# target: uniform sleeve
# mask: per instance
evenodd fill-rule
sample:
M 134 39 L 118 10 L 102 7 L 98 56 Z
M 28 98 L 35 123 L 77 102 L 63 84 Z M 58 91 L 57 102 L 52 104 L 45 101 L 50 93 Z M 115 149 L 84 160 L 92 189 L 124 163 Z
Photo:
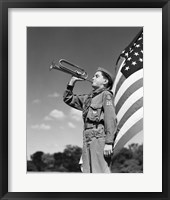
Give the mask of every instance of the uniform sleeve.
M 104 94 L 103 104 L 104 112 L 104 123 L 106 135 L 106 138 L 105 143 L 108 144 L 113 144 L 114 140 L 114 136 L 116 132 L 116 118 L 115 109 L 113 103 L 113 96 L 110 92 L 106 91 Z
M 73 90 L 74 86 L 67 85 L 67 87 L 63 95 L 63 101 L 68 105 L 74 108 L 82 111 L 84 102 L 86 98 L 87 95 L 79 95 L 73 94 Z

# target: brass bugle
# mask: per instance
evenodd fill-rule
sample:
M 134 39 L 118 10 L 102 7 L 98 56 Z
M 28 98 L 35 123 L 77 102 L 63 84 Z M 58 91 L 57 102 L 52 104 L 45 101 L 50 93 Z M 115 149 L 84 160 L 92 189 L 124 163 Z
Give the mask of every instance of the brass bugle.
M 50 67 L 50 70 L 54 69 L 70 74 L 73 76 L 75 76 L 75 77 L 83 79 L 92 83 L 92 81 L 88 79 L 87 80 L 88 76 L 87 72 L 85 72 L 85 70 L 74 64 L 64 59 L 60 59 L 58 63 L 58 65 L 54 62 L 53 61 Z M 76 68 L 76 70 L 70 69 L 69 68 L 70 66 L 74 68 Z

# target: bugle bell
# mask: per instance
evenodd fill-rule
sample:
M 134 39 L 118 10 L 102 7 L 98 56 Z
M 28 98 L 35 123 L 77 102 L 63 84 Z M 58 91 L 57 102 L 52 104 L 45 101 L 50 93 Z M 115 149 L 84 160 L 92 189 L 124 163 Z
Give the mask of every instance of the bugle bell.
M 58 65 L 54 62 L 53 61 L 50 67 L 50 70 L 54 69 L 70 74 L 73 76 L 75 76 L 75 77 L 83 79 L 92 83 L 92 81 L 87 79 L 88 77 L 87 71 L 86 73 L 85 70 L 74 64 L 64 59 L 60 59 L 58 63 Z M 72 67 L 77 69 L 75 70 L 71 69 L 68 67 Z

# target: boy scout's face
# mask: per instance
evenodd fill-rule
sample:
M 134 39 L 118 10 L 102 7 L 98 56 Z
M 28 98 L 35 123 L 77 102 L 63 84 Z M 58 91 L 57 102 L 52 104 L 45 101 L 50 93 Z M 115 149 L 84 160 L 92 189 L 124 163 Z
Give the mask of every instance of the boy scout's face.
M 92 79 L 92 87 L 96 89 L 105 87 L 105 85 L 107 82 L 107 81 L 103 76 L 101 71 L 97 71 L 94 75 Z

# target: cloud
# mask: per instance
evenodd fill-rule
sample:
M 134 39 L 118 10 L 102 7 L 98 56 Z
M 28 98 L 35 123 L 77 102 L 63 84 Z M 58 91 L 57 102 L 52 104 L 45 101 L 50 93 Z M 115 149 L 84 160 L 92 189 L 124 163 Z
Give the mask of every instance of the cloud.
M 64 113 L 61 111 L 56 109 L 52 111 L 51 111 L 49 115 L 51 117 L 55 118 L 56 119 L 60 119 L 65 117 Z
M 44 120 L 48 121 L 53 120 L 50 116 L 46 116 L 45 115 Z
M 56 92 L 52 94 L 47 95 L 49 96 L 47 97 L 56 98 L 60 96 L 60 94 Z
M 68 126 L 71 128 L 76 128 L 76 127 L 72 122 L 68 122 Z
M 32 129 L 41 130 L 49 130 L 52 128 L 48 125 L 44 124 L 36 124 L 31 126 Z
M 35 99 L 31 102 L 35 104 L 41 103 L 40 102 L 40 100 L 39 99 Z
M 82 111 L 77 110 L 73 108 L 71 108 L 70 113 L 71 118 L 77 121 L 81 121 L 82 119 Z
M 64 119 L 65 118 L 65 114 L 63 113 L 64 112 L 56 109 L 52 110 L 49 114 L 50 115 L 45 116 L 44 119 L 45 120 L 49 121 L 48 120 L 60 119 Z

